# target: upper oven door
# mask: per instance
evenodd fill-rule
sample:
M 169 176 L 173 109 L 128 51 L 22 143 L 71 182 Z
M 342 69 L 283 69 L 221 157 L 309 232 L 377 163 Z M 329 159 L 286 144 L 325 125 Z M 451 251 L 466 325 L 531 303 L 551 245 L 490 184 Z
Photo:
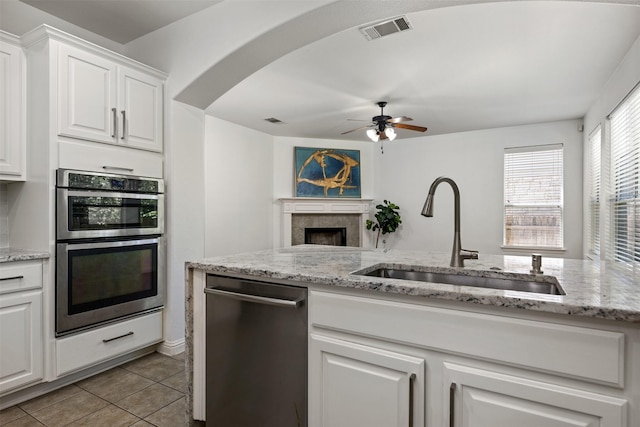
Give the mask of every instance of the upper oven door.
M 57 240 L 127 236 L 164 234 L 164 194 L 123 193 L 108 191 L 89 191 L 64 188 L 57 188 Z

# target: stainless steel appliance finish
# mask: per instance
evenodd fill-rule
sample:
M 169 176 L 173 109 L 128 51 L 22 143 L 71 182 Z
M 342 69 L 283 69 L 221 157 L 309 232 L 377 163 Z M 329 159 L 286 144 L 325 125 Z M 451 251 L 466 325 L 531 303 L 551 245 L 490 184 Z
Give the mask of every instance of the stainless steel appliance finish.
M 462 249 L 461 243 L 460 220 L 460 197 L 458 185 L 452 179 L 445 177 L 439 177 L 431 184 L 421 215 L 428 217 L 433 217 L 433 203 L 435 192 L 439 184 L 446 181 L 452 188 L 454 195 L 454 239 L 450 264 L 451 267 L 464 267 L 464 259 L 478 259 L 478 251 Z
M 59 336 L 96 326 L 108 322 L 138 314 L 162 307 L 164 302 L 165 243 L 163 236 L 133 240 L 104 241 L 96 242 L 58 242 L 56 254 L 56 335 Z
M 531 280 L 511 278 L 504 278 L 473 276 L 450 273 L 419 271 L 410 269 L 392 268 L 381 267 L 368 272 L 358 272 L 352 273 L 368 276 L 446 284 L 462 286 L 467 286 L 526 292 L 554 295 L 565 295 L 565 292 L 555 278 L 550 277 L 539 280 L 535 279 Z
M 57 225 L 56 229 L 58 242 L 59 240 L 164 234 L 164 181 L 161 179 L 61 169 L 57 174 Z
M 206 279 L 206 424 L 213 426 L 256 427 L 307 427 L 307 289 L 210 275 Z

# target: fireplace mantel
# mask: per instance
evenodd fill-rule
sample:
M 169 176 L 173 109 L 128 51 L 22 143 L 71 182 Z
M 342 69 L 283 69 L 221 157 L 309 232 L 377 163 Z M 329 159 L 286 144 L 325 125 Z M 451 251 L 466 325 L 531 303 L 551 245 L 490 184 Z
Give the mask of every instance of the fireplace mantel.
M 292 215 L 297 214 L 359 214 L 361 219 L 360 230 L 360 241 L 362 246 L 365 241 L 364 235 L 366 216 L 369 212 L 373 199 L 306 198 L 280 198 L 279 200 L 282 204 L 283 223 L 282 221 L 283 241 L 284 247 L 291 247 Z

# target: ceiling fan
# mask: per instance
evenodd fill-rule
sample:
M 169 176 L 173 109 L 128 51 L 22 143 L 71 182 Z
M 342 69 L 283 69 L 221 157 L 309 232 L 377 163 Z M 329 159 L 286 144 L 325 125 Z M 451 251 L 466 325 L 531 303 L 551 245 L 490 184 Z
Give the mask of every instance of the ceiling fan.
M 388 102 L 378 102 L 376 103 L 380 108 L 380 115 L 373 117 L 371 125 L 364 126 L 341 133 L 342 135 L 362 129 L 367 128 L 371 128 L 367 131 L 367 135 L 372 141 L 376 142 L 379 140 L 394 140 L 396 136 L 394 128 L 399 128 L 422 132 L 425 132 L 428 128 L 420 126 L 406 124 L 401 122 L 410 121 L 414 119 L 404 116 L 394 118 L 384 114 L 383 110 L 387 103 Z

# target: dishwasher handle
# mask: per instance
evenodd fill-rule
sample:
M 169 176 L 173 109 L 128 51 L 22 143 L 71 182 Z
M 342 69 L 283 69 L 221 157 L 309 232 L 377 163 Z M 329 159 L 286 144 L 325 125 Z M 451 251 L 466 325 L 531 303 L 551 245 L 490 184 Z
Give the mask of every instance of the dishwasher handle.
M 298 308 L 303 305 L 304 298 L 293 300 L 282 299 L 266 297 L 255 295 L 223 290 L 212 288 L 204 288 L 204 293 L 208 294 L 226 297 L 248 302 L 272 305 L 281 307 L 292 308 Z

